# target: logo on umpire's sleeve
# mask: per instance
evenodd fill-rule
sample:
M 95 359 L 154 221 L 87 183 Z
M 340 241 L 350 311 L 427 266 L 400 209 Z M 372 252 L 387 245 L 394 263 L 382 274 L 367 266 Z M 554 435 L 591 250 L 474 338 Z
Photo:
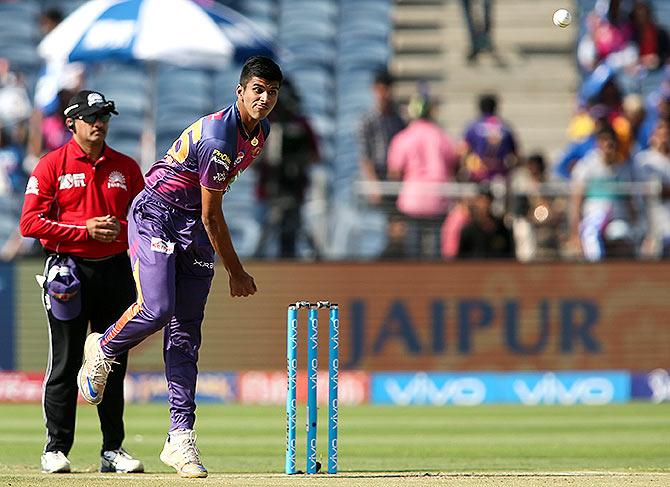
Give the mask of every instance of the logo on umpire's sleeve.
M 30 194 L 39 195 L 39 182 L 36 176 L 31 176 L 28 181 L 26 187 L 25 194 Z
M 156 237 L 152 237 L 151 240 L 151 247 L 150 247 L 153 252 L 163 253 L 168 255 L 174 252 L 175 243 L 166 241 Z

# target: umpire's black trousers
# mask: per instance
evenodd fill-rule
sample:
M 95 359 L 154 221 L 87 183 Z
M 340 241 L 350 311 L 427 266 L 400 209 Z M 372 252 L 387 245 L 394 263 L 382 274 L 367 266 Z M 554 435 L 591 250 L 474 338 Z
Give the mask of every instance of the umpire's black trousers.
M 92 331 L 101 333 L 114 323 L 135 300 L 135 287 L 129 259 L 125 252 L 102 260 L 88 260 L 76 258 L 82 302 L 81 314 L 73 320 L 59 321 L 47 310 L 49 326 L 49 353 L 43 393 L 43 403 L 47 432 L 47 443 L 44 451 L 61 451 L 67 456 L 73 444 L 78 390 L 76 382 L 77 374 L 82 363 L 83 350 L 89 323 Z M 123 411 L 124 407 L 123 381 L 127 365 L 127 352 L 115 358 L 120 364 L 114 365 L 108 379 L 103 400 L 97 407 L 103 438 L 102 451 L 117 449 L 121 447 L 124 437 Z M 54 257 L 47 256 L 45 276 Z

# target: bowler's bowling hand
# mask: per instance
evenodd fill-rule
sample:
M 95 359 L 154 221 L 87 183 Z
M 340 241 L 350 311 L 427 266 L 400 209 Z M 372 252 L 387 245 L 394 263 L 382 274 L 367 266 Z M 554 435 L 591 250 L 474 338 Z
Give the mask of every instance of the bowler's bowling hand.
M 253 277 L 251 276 L 243 270 L 238 271 L 230 274 L 229 281 L 230 293 L 232 297 L 243 297 L 250 296 L 256 293 L 257 289 Z

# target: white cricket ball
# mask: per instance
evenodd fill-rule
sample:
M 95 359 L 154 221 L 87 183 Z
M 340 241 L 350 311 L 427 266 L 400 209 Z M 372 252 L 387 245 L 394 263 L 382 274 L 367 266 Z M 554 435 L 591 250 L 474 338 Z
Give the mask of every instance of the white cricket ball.
M 565 9 L 559 9 L 554 12 L 553 17 L 553 23 L 559 27 L 564 28 L 570 25 L 572 17 L 569 11 Z

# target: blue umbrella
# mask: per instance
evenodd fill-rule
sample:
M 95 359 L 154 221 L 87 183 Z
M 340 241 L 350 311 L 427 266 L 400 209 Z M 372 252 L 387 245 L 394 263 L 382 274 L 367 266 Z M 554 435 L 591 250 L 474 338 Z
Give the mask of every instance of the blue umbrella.
M 42 40 L 38 47 L 39 54 L 50 63 L 91 62 L 108 60 L 165 62 L 178 65 L 205 68 L 223 67 L 229 64 L 233 54 L 233 43 L 218 26 L 211 16 L 197 4 L 189 0 L 92 0 L 78 8 Z

